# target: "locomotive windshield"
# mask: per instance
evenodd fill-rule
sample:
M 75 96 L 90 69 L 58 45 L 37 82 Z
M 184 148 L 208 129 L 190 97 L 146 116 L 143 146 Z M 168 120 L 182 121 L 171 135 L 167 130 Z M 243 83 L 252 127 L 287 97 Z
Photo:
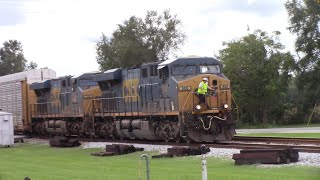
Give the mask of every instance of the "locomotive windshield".
M 172 74 L 175 75 L 195 75 L 196 73 L 196 66 L 176 66 L 172 68 Z
M 207 73 L 211 74 L 220 73 L 220 66 L 218 65 L 201 65 L 200 68 L 200 73 Z

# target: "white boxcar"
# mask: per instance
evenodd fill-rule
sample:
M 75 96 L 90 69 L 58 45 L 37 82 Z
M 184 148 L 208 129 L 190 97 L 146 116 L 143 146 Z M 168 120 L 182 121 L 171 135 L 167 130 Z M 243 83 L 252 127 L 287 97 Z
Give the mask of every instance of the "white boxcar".
M 28 71 L 12 74 L 0 77 L 0 108 L 3 111 L 8 112 L 13 114 L 13 119 L 14 127 L 15 131 L 21 131 L 25 128 L 23 122 L 28 120 L 28 116 L 29 112 L 28 111 L 29 95 L 28 91 L 29 91 L 28 85 L 37 82 L 42 82 L 51 79 L 56 78 L 56 74 L 53 70 L 46 68 L 36 69 Z
M 14 144 L 14 136 L 13 119 L 13 115 L 12 113 L 2 112 L 0 110 L 0 146 L 9 146 Z

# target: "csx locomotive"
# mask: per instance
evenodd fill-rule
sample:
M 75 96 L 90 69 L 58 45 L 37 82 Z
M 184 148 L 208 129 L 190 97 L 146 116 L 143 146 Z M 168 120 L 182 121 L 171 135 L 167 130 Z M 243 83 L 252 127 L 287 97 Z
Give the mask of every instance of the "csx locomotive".
M 178 142 L 182 140 L 189 142 L 210 142 L 222 140 L 230 140 L 235 133 L 234 122 L 231 105 L 232 99 L 229 79 L 221 72 L 222 64 L 214 58 L 204 57 L 202 58 L 182 58 L 146 64 L 135 67 L 119 69 L 111 69 L 101 73 L 89 73 L 74 77 L 67 76 L 31 84 L 30 89 L 34 94 L 35 100 L 30 100 L 28 106 L 29 112 L 28 119 L 24 121 L 26 130 L 30 133 L 45 135 L 72 135 L 103 138 L 138 139 L 174 141 Z M 197 91 L 199 84 L 203 78 L 208 78 L 208 84 L 213 90 L 209 91 L 205 99 L 205 103 L 200 103 Z

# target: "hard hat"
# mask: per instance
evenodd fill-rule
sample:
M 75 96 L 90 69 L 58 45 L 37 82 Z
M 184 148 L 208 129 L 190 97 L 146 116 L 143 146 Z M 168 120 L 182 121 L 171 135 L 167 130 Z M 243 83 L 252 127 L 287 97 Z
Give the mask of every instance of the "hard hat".
M 208 81 L 208 78 L 204 77 L 203 80 Z

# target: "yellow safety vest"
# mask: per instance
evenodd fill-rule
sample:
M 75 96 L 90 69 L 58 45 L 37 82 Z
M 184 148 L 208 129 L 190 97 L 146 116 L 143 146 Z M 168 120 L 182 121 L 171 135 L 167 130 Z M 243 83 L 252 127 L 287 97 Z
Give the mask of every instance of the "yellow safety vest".
M 208 85 L 202 81 L 200 84 L 203 84 L 201 85 L 202 87 L 203 88 L 198 88 L 198 93 L 201 94 L 206 94 L 208 87 Z

